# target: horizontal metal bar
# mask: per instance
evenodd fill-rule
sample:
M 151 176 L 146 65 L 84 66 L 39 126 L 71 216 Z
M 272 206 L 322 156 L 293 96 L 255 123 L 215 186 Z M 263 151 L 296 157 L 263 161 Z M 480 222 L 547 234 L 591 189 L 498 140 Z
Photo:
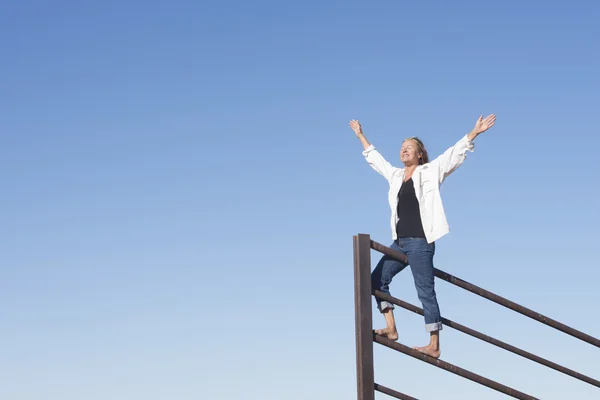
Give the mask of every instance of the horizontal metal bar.
M 469 371 L 439 359 L 435 359 L 416 350 L 404 345 L 373 333 L 373 340 L 378 343 L 435 366 L 495 390 L 521 400 L 539 400 L 539 399 L 514 389 L 502 384 Z
M 439 278 L 464 289 L 487 299 L 512 310 L 565 333 L 600 348 L 600 340 L 548 317 L 534 311 L 470 283 L 438 269 L 434 268 L 435 276 Z M 371 240 L 371 248 L 396 259 L 404 263 L 408 263 L 406 255 L 403 253 L 392 249 Z
M 453 321 L 442 317 L 441 320 L 443 324 L 481 340 L 543 365 L 575 378 L 600 388 L 600 381 L 592 378 L 570 369 L 538 356 L 523 350 L 504 342 L 484 334 Z M 418 307 L 387 294 L 379 291 L 374 291 L 374 295 L 381 299 L 399 306 L 422 316 L 424 311 Z
M 600 348 L 600 340 L 548 317 L 493 293 L 438 269 L 434 269 L 435 275 L 439 278 L 494 302 L 510 309 L 535 320 L 565 333 Z
M 403 253 L 392 249 L 379 243 L 372 240 L 371 241 L 371 248 L 382 253 L 394 258 L 399 261 L 404 262 L 402 263 L 408 264 L 408 260 L 407 255 Z
M 403 400 L 419 400 L 415 398 L 407 395 L 386 387 L 382 385 L 375 383 L 375 387 L 374 385 L 375 390 L 388 395 L 395 398 Z

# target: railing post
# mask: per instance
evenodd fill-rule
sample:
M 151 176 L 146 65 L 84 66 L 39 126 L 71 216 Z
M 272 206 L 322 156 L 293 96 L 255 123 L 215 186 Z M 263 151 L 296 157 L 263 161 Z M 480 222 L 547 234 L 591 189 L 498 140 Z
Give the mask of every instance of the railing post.
M 370 274 L 371 276 L 370 237 L 368 234 L 360 234 L 353 237 L 354 251 L 354 275 L 355 313 L 356 351 L 357 379 L 358 400 L 374 400 L 374 377 L 372 311 L 371 284 Z

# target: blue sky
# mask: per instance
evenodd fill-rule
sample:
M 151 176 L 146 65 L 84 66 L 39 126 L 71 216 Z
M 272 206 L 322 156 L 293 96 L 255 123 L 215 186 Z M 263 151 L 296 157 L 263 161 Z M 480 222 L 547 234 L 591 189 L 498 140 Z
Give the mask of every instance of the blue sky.
M 442 195 L 452 232 L 437 243 L 435 266 L 600 338 L 597 243 L 600 233 L 597 112 L 600 100 L 599 4 L 585 0 L 564 3 L 482 2 L 274 2 L 115 1 L 91 4 L 61 0 L 51 2 L 7 0 L 0 14 L 0 175 L 1 189 L 0 272 L 0 398 L 8 400 L 205 399 L 347 399 L 355 397 L 355 370 L 352 235 L 361 232 L 388 246 L 391 240 L 386 181 L 368 167 L 347 121 L 359 118 L 370 141 L 396 166 L 402 139 L 418 134 L 434 157 L 469 132 L 479 114 L 496 113 L 497 125 L 480 137 L 464 165 L 443 184 Z M 440 281 L 436 285 L 442 315 L 598 379 L 597 349 Z M 446 328 L 441 335 L 442 359 L 543 399 L 597 397 L 600 390 Z M 499 393 L 375 345 L 376 381 L 418 398 L 504 399 Z M 412 346 L 427 342 L 422 318 L 398 309 L 399 341 Z M 418 305 L 408 269 L 393 281 L 391 294 Z M 384 321 L 374 313 L 376 327 Z

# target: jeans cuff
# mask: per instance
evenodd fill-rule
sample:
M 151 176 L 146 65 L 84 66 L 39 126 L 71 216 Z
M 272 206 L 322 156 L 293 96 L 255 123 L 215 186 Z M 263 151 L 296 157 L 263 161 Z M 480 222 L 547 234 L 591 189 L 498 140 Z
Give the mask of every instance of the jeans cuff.
M 382 313 L 387 309 L 391 309 L 393 310 L 395 308 L 393 304 L 386 301 L 381 301 L 379 305 L 378 306 L 380 312 Z
M 427 332 L 429 332 L 438 331 L 443 329 L 443 324 L 440 322 L 436 322 L 438 323 L 434 323 L 426 324 L 425 327 Z

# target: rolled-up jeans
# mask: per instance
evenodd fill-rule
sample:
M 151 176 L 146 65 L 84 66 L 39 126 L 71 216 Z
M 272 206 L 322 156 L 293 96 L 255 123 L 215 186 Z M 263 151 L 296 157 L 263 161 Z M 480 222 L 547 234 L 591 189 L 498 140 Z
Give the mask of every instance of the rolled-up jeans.
M 393 278 L 408 265 L 410 265 L 418 297 L 422 304 L 424 313 L 425 327 L 428 332 L 437 331 L 442 329 L 441 317 L 434 286 L 434 272 L 433 259 L 435 251 L 435 243 L 428 244 L 425 238 L 398 238 L 389 248 L 405 253 L 408 259 L 407 265 L 384 254 L 371 275 L 372 288 L 390 295 L 389 286 Z M 382 313 L 389 309 L 394 309 L 394 304 L 376 298 L 378 308 Z

